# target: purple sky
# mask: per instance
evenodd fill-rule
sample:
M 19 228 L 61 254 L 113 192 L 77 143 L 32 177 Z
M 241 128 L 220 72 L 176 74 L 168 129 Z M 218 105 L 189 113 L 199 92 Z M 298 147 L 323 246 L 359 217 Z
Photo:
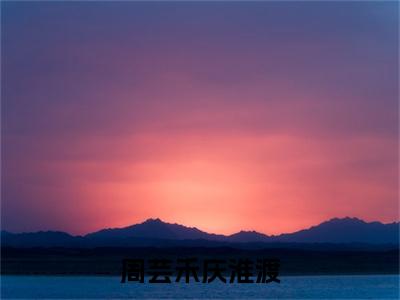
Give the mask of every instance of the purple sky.
M 153 216 L 215 232 L 230 233 L 240 229 L 253 229 L 267 233 L 279 233 L 300 229 L 332 217 L 355 216 L 367 220 L 398 221 L 398 2 L 313 2 L 150 2 L 2 2 L 2 228 L 10 231 L 56 230 L 83 233 L 104 227 L 125 226 Z

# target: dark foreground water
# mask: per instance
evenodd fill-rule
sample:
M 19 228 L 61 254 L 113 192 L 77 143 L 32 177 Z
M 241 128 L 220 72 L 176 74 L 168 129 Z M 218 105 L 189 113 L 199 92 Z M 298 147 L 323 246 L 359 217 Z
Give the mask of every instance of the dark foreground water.
M 1 298 L 45 298 L 49 299 L 70 298 L 112 299 L 121 298 L 216 298 L 230 299 L 234 298 L 249 299 L 274 299 L 278 298 L 297 299 L 399 299 L 399 275 L 372 275 L 350 276 L 293 276 L 281 277 L 281 283 L 257 284 L 234 284 L 215 282 L 209 284 L 197 283 L 174 283 L 168 284 L 130 283 L 120 284 L 120 277 L 72 276 L 1 276 Z

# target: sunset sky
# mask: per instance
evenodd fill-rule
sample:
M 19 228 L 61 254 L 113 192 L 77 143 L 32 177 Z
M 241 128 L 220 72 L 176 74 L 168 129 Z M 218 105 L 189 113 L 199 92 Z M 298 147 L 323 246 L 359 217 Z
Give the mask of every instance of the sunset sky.
M 230 234 L 240 230 L 255 230 L 269 234 L 296 231 L 334 217 L 352 216 L 371 221 L 398 222 L 398 2 L 392 2 L 171 2 L 40 2 L 2 2 L 2 229 L 14 231 L 63 230 L 77 235 L 108 227 L 122 227 L 158 217 L 165 221 L 197 227 L 208 232 Z

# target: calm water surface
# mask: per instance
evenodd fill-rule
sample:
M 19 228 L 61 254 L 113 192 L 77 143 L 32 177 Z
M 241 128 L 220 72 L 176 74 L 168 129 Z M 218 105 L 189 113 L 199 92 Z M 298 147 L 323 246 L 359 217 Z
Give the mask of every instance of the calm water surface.
M 1 276 L 1 298 L 39 298 L 56 299 L 79 298 L 104 299 L 151 298 L 155 299 L 162 298 L 185 298 L 254 299 L 277 299 L 281 298 L 292 299 L 399 299 L 399 275 L 363 275 L 359 276 L 281 276 L 281 283 L 257 284 L 227 284 L 215 282 L 209 284 L 197 283 L 145 284 L 133 283 L 120 284 L 120 277 L 72 276 Z

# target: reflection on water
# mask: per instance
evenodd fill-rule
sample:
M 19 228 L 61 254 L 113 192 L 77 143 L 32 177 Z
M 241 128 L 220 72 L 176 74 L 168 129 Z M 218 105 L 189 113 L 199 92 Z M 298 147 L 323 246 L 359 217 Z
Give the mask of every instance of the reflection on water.
M 399 275 L 362 275 L 358 276 L 281 276 L 281 283 L 259 284 L 227 284 L 215 282 L 209 284 L 195 283 L 150 284 L 130 283 L 120 284 L 120 277 L 72 276 L 1 276 L 1 298 L 45 298 L 49 299 L 62 298 L 90 298 L 94 299 L 107 298 L 218 298 L 237 298 L 248 299 L 255 298 L 272 299 L 276 298 L 305 299 L 395 299 L 399 299 Z

